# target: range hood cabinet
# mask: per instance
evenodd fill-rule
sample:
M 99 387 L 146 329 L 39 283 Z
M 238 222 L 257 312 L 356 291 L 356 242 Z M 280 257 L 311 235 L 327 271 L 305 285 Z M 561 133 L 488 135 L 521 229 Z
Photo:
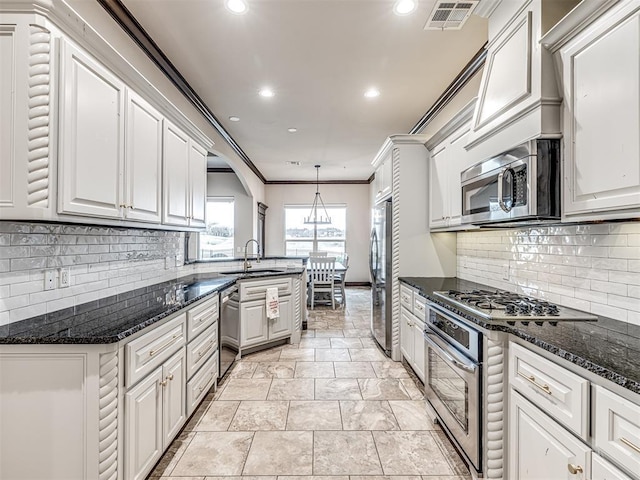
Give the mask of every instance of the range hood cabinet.
M 509 0 L 501 2 L 492 12 L 489 18 L 489 40 L 487 58 L 472 122 L 472 128 L 465 148 L 478 154 L 479 158 L 485 158 L 532 139 L 541 137 L 558 139 L 561 135 L 560 111 L 562 98 L 558 87 L 551 53 L 539 43 L 542 36 L 579 2 L 575 0 L 540 0 L 518 1 Z

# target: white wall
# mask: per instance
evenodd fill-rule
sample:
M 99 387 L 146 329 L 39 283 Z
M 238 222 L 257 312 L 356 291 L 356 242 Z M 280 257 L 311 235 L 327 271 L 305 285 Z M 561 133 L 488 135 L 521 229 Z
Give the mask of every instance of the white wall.
M 325 204 L 347 204 L 346 248 L 349 258 L 349 268 L 346 280 L 350 282 L 369 282 L 368 258 L 370 227 L 369 184 L 347 184 L 345 185 L 320 185 L 320 193 Z M 285 248 L 284 241 L 285 234 L 284 215 L 284 205 L 311 204 L 314 198 L 316 185 L 266 185 L 265 190 L 266 203 L 269 207 L 266 213 L 266 255 L 284 255 Z
M 253 197 L 248 194 L 235 173 L 209 173 L 207 176 L 207 196 L 212 197 L 216 196 L 221 197 L 234 197 L 234 257 L 242 256 L 243 254 L 238 252 L 238 247 L 243 247 L 248 240 L 255 237 L 256 224 L 254 212 L 257 210 Z M 254 245 L 253 242 L 250 247 L 250 252 Z

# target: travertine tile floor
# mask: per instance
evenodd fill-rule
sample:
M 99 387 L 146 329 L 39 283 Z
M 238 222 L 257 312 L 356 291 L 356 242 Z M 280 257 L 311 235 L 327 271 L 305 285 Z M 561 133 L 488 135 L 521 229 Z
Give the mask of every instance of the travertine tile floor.
M 401 363 L 393 362 L 378 349 L 369 332 L 369 289 L 348 289 L 346 307 L 334 309 L 319 307 L 309 311 L 309 322 L 300 344 L 279 346 L 243 357 L 222 381 L 215 393 L 209 395 L 153 471 L 150 479 L 216 480 L 312 480 L 312 476 L 326 480 L 378 480 L 375 476 L 401 480 L 469 480 L 469 472 L 441 430 L 433 424 L 424 404 L 421 384 Z

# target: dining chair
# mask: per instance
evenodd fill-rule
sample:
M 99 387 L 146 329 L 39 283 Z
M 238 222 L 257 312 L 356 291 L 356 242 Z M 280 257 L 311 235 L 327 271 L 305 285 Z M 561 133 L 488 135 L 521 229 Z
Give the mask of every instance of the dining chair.
M 328 253 L 329 252 L 323 251 L 312 251 L 310 252 L 309 253 L 309 257 L 327 257 Z
M 348 269 L 349 257 L 346 253 L 342 256 L 341 262 L 345 269 L 339 273 L 334 273 L 334 289 L 336 294 L 337 292 L 340 296 L 341 305 L 345 307 L 346 299 L 345 286 L 346 278 L 346 274 Z
M 311 306 L 313 310 L 316 299 L 316 294 L 328 294 L 333 309 L 335 309 L 334 283 L 335 257 L 310 257 L 308 262 L 309 278 L 309 287 Z

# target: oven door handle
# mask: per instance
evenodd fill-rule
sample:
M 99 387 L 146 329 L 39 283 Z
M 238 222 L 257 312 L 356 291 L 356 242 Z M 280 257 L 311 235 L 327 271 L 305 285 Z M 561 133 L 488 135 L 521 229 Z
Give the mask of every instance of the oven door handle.
M 472 374 L 477 370 L 477 365 L 473 364 L 469 365 L 458 360 L 451 355 L 446 351 L 437 343 L 429 337 L 433 337 L 437 338 L 435 333 L 429 332 L 425 330 L 424 332 L 424 339 L 430 346 L 438 351 L 448 361 L 459 369 Z

